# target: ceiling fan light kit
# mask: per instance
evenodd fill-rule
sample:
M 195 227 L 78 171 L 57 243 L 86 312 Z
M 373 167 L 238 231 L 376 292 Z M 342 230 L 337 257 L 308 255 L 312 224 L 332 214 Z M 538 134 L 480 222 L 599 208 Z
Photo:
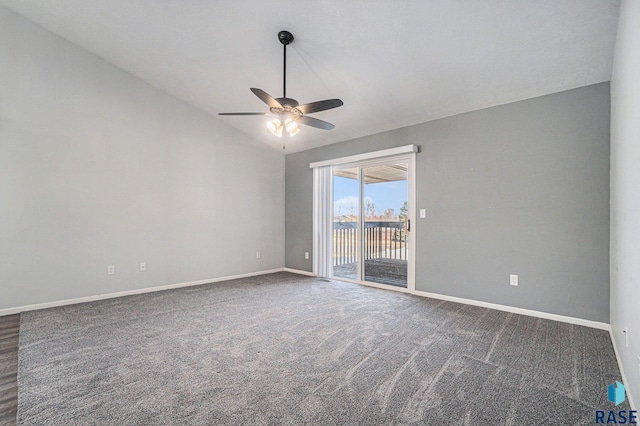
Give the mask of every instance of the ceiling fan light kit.
M 266 125 L 267 129 L 274 135 L 280 137 L 282 136 L 284 129 L 291 136 L 295 135 L 300 132 L 297 122 L 288 117 L 283 124 L 279 118 L 275 118 L 267 122 Z
M 272 120 L 267 122 L 266 125 L 267 129 L 274 135 L 280 137 L 282 136 L 283 127 L 280 120 L 276 118 Z
M 294 36 L 288 31 L 282 31 L 278 32 L 278 38 L 280 42 L 284 47 L 283 62 L 283 96 L 280 98 L 274 98 L 262 90 L 257 88 L 249 89 L 268 106 L 270 114 L 277 116 L 265 124 L 270 133 L 280 138 L 285 130 L 291 137 L 300 132 L 299 124 L 305 125 L 325 130 L 330 130 L 336 127 L 332 124 L 306 115 L 307 114 L 326 110 L 342 106 L 343 102 L 339 99 L 331 99 L 299 105 L 298 101 L 292 98 L 287 98 L 286 93 L 286 47 L 293 42 Z M 248 112 L 240 113 L 219 113 L 219 115 L 234 115 L 238 116 L 261 115 L 269 115 L 268 113 Z

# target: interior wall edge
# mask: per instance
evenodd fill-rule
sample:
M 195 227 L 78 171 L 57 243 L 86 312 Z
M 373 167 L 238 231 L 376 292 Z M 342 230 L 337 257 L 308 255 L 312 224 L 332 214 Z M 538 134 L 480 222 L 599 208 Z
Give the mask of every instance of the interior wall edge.
M 302 270 L 285 267 L 282 269 L 284 272 L 288 272 L 296 274 L 308 276 L 312 277 L 316 277 L 316 275 L 311 272 Z
M 615 337 L 615 334 L 612 327 L 609 327 L 609 332 L 617 363 L 625 389 L 626 395 L 632 410 L 636 410 L 636 406 L 635 406 L 631 391 L 631 387 L 629 382 L 625 373 L 624 366 L 618 348 Z

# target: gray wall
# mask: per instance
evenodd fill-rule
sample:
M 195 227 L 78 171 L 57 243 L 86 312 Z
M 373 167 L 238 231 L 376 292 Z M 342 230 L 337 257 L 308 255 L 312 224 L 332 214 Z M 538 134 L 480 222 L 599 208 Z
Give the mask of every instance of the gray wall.
M 417 158 L 417 208 L 427 209 L 427 219 L 416 219 L 415 227 L 417 239 L 416 290 L 431 292 L 604 322 L 609 321 L 609 83 L 591 86 L 451 117 L 286 156 L 286 267 L 311 271 L 311 260 L 304 260 L 304 251 L 312 251 L 312 173 L 308 166 L 311 162 L 409 144 L 422 146 Z M 509 287 L 509 274 L 519 274 L 519 287 Z
M 640 26 L 640 2 L 633 0 L 622 0 L 611 84 L 611 278 L 611 325 L 622 364 L 626 374 L 628 393 L 633 392 L 634 402 L 638 405 L 640 396 Z M 623 331 L 628 328 L 629 347 L 626 346 Z
M 283 267 L 284 260 L 284 157 L 276 150 L 255 144 L 222 122 L 166 94 L 0 6 L 0 224 L 0 309 L 4 308 L 231 275 Z M 106 273 L 108 264 L 116 265 L 116 275 L 109 277 Z M 138 263 L 147 261 L 148 272 L 138 272 Z M 257 260 L 254 252 L 261 250 L 262 258 Z

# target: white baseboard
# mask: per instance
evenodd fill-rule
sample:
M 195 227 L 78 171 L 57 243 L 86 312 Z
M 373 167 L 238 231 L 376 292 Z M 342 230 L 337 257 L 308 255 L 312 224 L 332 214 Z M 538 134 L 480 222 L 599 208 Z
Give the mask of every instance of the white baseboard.
M 404 288 L 385 285 L 381 285 L 373 283 L 334 277 L 331 279 L 344 281 L 376 288 L 413 294 L 418 296 L 482 307 L 534 317 L 547 319 L 609 331 L 611 330 L 610 325 L 605 323 L 583 319 L 538 311 L 497 304 L 469 299 L 450 296 L 416 290 L 412 291 Z M 289 270 L 291 272 L 302 273 L 308 276 L 310 273 L 302 271 Z
M 315 277 L 316 275 L 311 272 L 289 268 L 286 267 L 228 276 L 159 286 L 91 296 L 56 301 L 10 308 L 0 309 L 0 316 L 12 315 L 22 312 L 55 307 L 75 304 L 159 291 L 194 286 L 242 278 L 262 275 L 284 271 L 301 275 Z M 515 307 L 450 296 L 416 290 L 412 293 L 419 296 L 493 309 L 519 314 L 601 329 L 609 332 L 622 379 L 626 386 L 627 381 L 619 354 L 613 331 L 609 324 L 578 318 L 559 315 Z M 628 387 L 627 388 L 627 396 L 632 410 L 635 410 L 635 405 Z M 370 286 L 377 287 L 375 284 Z
M 628 384 L 621 359 L 619 353 L 612 327 L 610 327 L 609 332 L 613 347 L 616 358 L 620 372 L 622 380 L 622 382 L 625 386 L 626 395 L 630 405 L 631 410 L 636 410 L 634 402 Z
M 75 304 L 95 301 L 114 298 L 131 295 L 141 294 L 165 290 L 194 286 L 211 283 L 249 277 L 279 272 L 283 272 L 283 268 L 274 269 L 254 272 L 229 276 L 165 285 L 124 291 L 70 299 L 42 303 L 11 308 L 0 309 L 0 316 L 12 315 L 22 312 L 48 308 Z
M 287 267 L 281 269 L 283 270 L 281 271 L 288 272 L 303 275 L 314 277 L 316 277 L 316 275 L 311 272 L 300 270 L 289 268 L 285 268 Z
M 524 315 L 558 321 L 578 325 L 604 330 L 610 330 L 610 324 L 583 319 L 538 311 L 480 301 L 426 292 L 416 290 L 414 294 L 425 297 L 465 304 L 509 312 Z

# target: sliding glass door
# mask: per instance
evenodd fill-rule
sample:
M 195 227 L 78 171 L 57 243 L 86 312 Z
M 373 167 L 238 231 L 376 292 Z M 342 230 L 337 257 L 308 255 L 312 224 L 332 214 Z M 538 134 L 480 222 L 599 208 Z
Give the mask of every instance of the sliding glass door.
M 373 160 L 333 167 L 333 224 L 332 241 L 333 277 L 403 288 L 409 288 L 409 261 L 412 254 L 409 252 L 410 230 L 410 179 L 412 175 L 410 159 L 404 157 L 380 160 Z
M 363 188 L 363 196 L 365 213 L 363 243 L 364 247 L 364 281 L 373 282 L 407 288 L 407 234 L 409 221 L 407 216 L 408 208 L 408 162 L 386 164 L 362 168 Z

